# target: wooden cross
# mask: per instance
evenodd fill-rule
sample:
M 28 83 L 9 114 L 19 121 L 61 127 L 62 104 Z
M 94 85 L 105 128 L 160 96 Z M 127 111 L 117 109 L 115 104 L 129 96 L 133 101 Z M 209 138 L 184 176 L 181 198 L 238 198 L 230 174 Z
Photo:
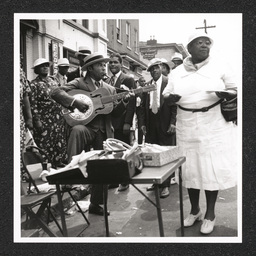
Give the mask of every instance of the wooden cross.
M 207 26 L 206 23 L 206 19 L 204 19 L 204 27 L 198 27 L 195 29 L 204 29 L 206 34 L 207 34 L 207 28 L 214 28 L 217 26 Z

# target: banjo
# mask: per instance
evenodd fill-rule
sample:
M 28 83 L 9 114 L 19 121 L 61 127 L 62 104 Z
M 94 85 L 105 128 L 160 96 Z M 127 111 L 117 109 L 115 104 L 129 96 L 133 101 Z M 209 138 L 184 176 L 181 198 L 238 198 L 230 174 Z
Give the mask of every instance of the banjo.
M 76 108 L 72 111 L 68 110 L 68 109 L 63 107 L 62 111 L 64 119 L 65 119 L 68 125 L 73 126 L 80 124 L 85 125 L 91 122 L 97 115 L 102 114 L 108 114 L 112 111 L 114 106 L 113 102 L 117 100 L 123 99 L 129 92 L 133 92 L 135 94 L 139 94 L 145 92 L 149 92 L 155 90 L 155 85 L 147 86 L 120 93 L 111 96 L 107 89 L 103 88 L 100 88 L 94 91 L 90 92 L 79 89 L 75 89 L 68 92 L 67 93 L 77 99 L 84 101 L 88 105 L 88 109 L 85 113 L 81 112 Z

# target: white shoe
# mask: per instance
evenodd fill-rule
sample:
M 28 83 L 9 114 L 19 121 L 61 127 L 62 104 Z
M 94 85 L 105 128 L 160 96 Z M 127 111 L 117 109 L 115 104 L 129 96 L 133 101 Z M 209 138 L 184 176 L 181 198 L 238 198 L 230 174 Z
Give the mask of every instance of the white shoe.
M 201 227 L 200 232 L 204 234 L 209 234 L 213 231 L 215 223 L 216 218 L 215 217 L 213 221 L 205 219 L 204 219 L 202 224 Z
M 172 178 L 171 179 L 170 184 L 173 185 L 177 183 L 175 179 L 175 177 L 174 177 Z
M 193 225 L 196 220 L 200 221 L 201 220 L 203 219 L 201 209 L 196 215 L 190 214 L 189 215 L 184 221 L 184 227 L 189 227 Z

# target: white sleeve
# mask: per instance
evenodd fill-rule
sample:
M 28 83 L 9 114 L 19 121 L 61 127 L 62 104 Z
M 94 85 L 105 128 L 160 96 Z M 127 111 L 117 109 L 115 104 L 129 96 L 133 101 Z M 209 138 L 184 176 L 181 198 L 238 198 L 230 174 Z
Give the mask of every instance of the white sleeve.
M 172 77 L 174 77 L 170 74 L 168 79 L 168 83 L 163 91 L 162 95 L 166 95 L 164 94 L 170 95 L 168 94 L 173 93 L 173 89 L 174 89 L 172 81 L 173 81 Z

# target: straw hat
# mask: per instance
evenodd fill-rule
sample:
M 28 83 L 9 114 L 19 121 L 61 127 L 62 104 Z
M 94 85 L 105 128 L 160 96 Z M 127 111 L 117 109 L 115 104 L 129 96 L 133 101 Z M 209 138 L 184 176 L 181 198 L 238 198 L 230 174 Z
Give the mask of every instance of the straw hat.
M 172 61 L 168 61 L 164 58 L 161 58 L 161 60 L 162 64 L 166 64 L 169 68 L 170 70 L 175 66 L 173 62 Z
M 182 54 L 181 54 L 177 52 L 175 52 L 171 59 L 172 60 L 179 60 L 183 61 L 183 58 Z
M 103 54 L 96 52 L 92 54 L 91 54 L 84 58 L 84 65 L 82 66 L 82 70 L 85 71 L 87 70 L 87 67 L 93 64 L 100 62 L 109 62 L 110 58 L 103 56 Z
M 39 58 L 35 60 L 32 68 L 33 69 L 38 66 L 42 64 L 47 63 L 50 65 L 50 63 L 47 59 L 43 58 Z
M 151 67 L 157 65 L 161 64 L 162 62 L 160 58 L 155 58 L 151 60 L 148 64 L 147 71 L 150 72 Z
M 69 60 L 66 58 L 62 58 L 58 60 L 57 66 L 69 66 L 70 64 L 69 65 Z
M 87 56 L 90 54 L 91 54 L 91 50 L 86 46 L 80 46 L 78 50 L 75 54 L 76 57 L 78 57 L 78 55 L 82 55 Z

